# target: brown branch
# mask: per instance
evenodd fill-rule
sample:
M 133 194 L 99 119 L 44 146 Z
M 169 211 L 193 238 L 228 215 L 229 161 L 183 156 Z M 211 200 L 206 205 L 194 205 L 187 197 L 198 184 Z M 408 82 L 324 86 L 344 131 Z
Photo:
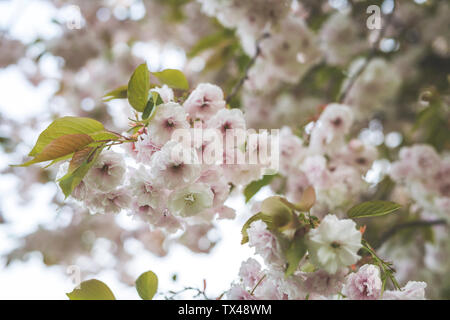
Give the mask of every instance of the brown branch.
M 430 221 L 420 220 L 408 222 L 394 226 L 390 229 L 381 235 L 380 239 L 376 247 L 377 248 L 378 248 L 389 239 L 395 235 L 398 232 L 404 229 L 413 228 L 417 228 L 433 226 L 440 225 L 447 225 L 447 221 L 444 219 L 440 219 L 436 220 L 428 220 Z
M 366 59 L 364 63 L 355 73 L 349 80 L 349 81 L 345 88 L 341 94 L 338 100 L 340 103 L 344 103 L 349 93 L 359 76 L 364 72 L 368 65 L 371 61 L 376 55 L 380 43 L 387 29 L 390 25 L 393 19 L 394 14 L 396 7 L 395 0 L 394 3 L 394 7 L 392 11 L 387 15 L 385 24 L 384 28 L 382 28 L 378 34 L 376 39 L 370 50 Z
M 261 53 L 261 49 L 260 45 L 263 40 L 271 36 L 270 35 L 269 33 L 264 33 L 261 37 L 256 40 L 256 51 L 255 53 L 248 64 L 245 69 L 244 74 L 233 88 L 230 94 L 226 99 L 227 104 L 234 98 L 248 78 L 248 74 L 250 69 L 254 64 Z

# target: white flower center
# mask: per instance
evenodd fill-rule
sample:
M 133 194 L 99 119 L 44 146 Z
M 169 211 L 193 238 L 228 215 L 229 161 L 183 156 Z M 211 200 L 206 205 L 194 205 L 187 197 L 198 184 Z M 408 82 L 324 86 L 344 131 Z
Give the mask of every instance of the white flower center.
M 195 198 L 194 194 L 190 193 L 190 194 L 185 195 L 184 199 L 187 205 L 191 205 L 195 202 Z

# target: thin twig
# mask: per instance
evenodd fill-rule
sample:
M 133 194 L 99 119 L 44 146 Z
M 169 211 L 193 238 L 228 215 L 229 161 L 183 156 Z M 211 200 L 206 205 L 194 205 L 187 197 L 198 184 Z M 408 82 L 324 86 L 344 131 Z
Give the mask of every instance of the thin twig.
M 371 61 L 376 55 L 380 43 L 387 29 L 390 25 L 392 21 L 396 7 L 395 0 L 394 2 L 394 7 L 392 11 L 387 15 L 385 25 L 379 32 L 364 63 L 352 76 L 338 99 L 340 103 L 344 103 L 350 91 L 358 78 L 365 70 Z
M 376 247 L 378 248 L 379 247 L 398 232 L 404 229 L 410 228 L 425 227 L 439 225 L 446 225 L 447 221 L 444 219 L 441 219 L 437 220 L 428 220 L 430 221 L 420 220 L 408 222 L 394 226 L 383 234 L 380 238 L 379 242 Z
M 266 274 L 264 274 L 256 284 L 253 288 L 250 293 L 250 295 L 253 295 L 256 289 L 262 282 L 266 277 Z
M 179 291 L 170 291 L 168 292 L 172 295 L 170 297 L 166 297 L 167 300 L 174 300 L 175 296 L 187 291 L 195 291 L 196 293 L 197 294 L 193 297 L 196 298 L 200 296 L 204 296 L 202 297 L 206 300 L 210 300 L 208 296 L 206 295 L 205 291 L 197 288 L 191 287 L 186 287 Z
M 233 88 L 230 94 L 226 99 L 227 104 L 234 98 L 248 78 L 248 73 L 250 69 L 254 64 L 261 53 L 261 49 L 260 45 L 263 40 L 271 36 L 270 35 L 269 33 L 264 33 L 261 37 L 257 39 L 256 44 L 256 49 L 255 53 L 248 64 L 245 69 L 244 74 L 239 80 L 238 82 Z

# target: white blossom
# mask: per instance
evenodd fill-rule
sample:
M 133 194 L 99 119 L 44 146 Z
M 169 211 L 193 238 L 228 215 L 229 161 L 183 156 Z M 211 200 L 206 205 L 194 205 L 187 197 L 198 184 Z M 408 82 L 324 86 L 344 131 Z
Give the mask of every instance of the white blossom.
M 169 199 L 169 208 L 173 213 L 183 217 L 187 217 L 192 216 L 198 214 L 204 210 L 208 208 L 212 207 L 214 195 L 209 186 L 205 184 L 201 183 L 196 183 L 181 189 L 177 190 L 170 194 Z
M 340 268 L 355 264 L 360 257 L 356 254 L 361 247 L 361 234 L 356 228 L 356 223 L 349 219 L 340 220 L 334 215 L 329 214 L 323 219 L 318 227 L 309 231 L 308 238 L 308 251 L 314 264 L 322 268 L 332 274 L 336 273 Z

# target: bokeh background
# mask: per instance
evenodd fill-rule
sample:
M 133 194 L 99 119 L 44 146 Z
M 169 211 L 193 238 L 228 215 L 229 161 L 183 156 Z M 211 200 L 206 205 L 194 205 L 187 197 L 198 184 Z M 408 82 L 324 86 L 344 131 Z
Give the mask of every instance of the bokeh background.
M 64 293 L 73 290 L 73 280 L 66 270 L 71 265 L 81 266 L 83 280 L 94 277 L 107 283 L 119 298 L 138 298 L 134 288 L 129 286 L 140 273 L 152 269 L 160 279 L 161 299 L 188 286 L 202 289 L 206 279 L 206 292 L 212 299 L 227 290 L 236 278 L 241 262 L 252 254 L 252 250 L 240 244 L 240 227 L 250 215 L 250 205 L 246 205 L 241 194 L 237 193 L 226 202 L 239 213 L 237 220 L 219 222 L 214 229 L 206 230 L 202 242 L 194 245 L 182 240 L 173 240 L 163 245 L 153 245 L 158 239 L 149 237 L 147 226 L 125 214 L 92 216 L 77 205 L 65 202 L 54 181 L 58 168 L 44 170 L 39 167 L 13 168 L 8 165 L 21 163 L 35 142 L 39 133 L 55 118 L 67 115 L 93 117 L 119 133 L 127 126 L 130 109 L 123 100 L 102 102 L 102 94 L 125 83 L 135 67 L 145 61 L 152 72 L 172 67 L 184 71 L 193 86 L 201 82 L 217 83 L 228 94 L 241 77 L 252 57 L 253 39 L 242 39 L 242 35 L 202 12 L 200 1 L 178 0 L 0 0 L 0 299 L 67 299 Z M 400 147 L 415 142 L 428 142 L 439 152 L 449 152 L 449 117 L 448 104 L 450 41 L 449 11 L 448 1 L 406 0 L 397 2 L 396 18 L 379 41 L 376 61 L 350 94 L 348 103 L 361 106 L 357 124 L 353 130 L 354 135 L 378 148 L 383 154 L 365 177 L 376 197 L 391 199 L 393 188 L 385 175 Z M 342 83 L 358 63 L 358 59 L 370 54 L 374 36 L 365 26 L 367 5 L 377 4 L 386 16 L 394 10 L 394 1 L 307 0 L 292 2 L 292 8 L 302 13 L 313 35 L 329 45 L 317 53 L 312 51 L 296 57 L 306 66 L 293 76 L 269 79 L 268 90 L 254 92 L 248 86 L 229 103 L 234 107 L 244 107 L 248 122 L 251 127 L 277 128 L 286 125 L 301 131 L 329 101 L 335 101 Z M 430 297 L 450 297 L 449 244 L 438 244 L 445 262 L 428 271 L 422 250 L 426 250 L 428 235 L 425 231 L 401 236 L 400 243 L 407 243 L 397 257 L 404 258 L 400 267 L 409 278 L 431 281 Z M 423 108 L 421 94 L 430 88 L 439 93 L 443 101 L 440 109 L 427 118 L 418 118 Z M 266 186 L 253 200 L 261 200 L 273 192 Z M 374 225 L 369 236 L 375 239 L 385 226 Z M 440 238 L 448 238 L 448 229 L 439 226 Z M 420 130 L 406 136 L 420 119 Z M 341 17 L 352 8 L 351 21 Z M 193 297 L 196 292 L 185 292 L 179 297 Z M 397 221 L 406 221 L 411 217 L 404 213 Z M 293 33 L 291 40 L 295 43 L 297 34 Z

